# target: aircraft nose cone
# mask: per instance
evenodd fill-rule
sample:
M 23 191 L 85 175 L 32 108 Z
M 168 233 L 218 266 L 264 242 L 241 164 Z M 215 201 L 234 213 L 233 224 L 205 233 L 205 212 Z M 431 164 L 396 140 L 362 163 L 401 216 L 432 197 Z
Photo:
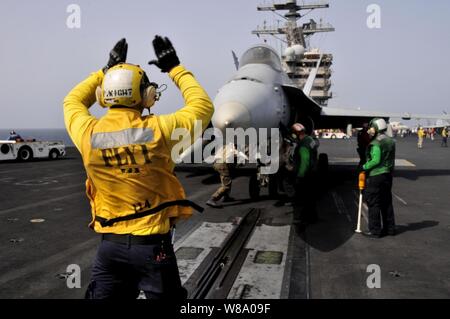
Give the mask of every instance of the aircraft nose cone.
M 212 119 L 213 126 L 219 129 L 224 132 L 226 128 L 241 128 L 246 129 L 250 127 L 251 121 L 250 114 L 247 108 L 243 105 L 234 101 L 229 103 L 223 104 L 216 107 L 215 112 Z

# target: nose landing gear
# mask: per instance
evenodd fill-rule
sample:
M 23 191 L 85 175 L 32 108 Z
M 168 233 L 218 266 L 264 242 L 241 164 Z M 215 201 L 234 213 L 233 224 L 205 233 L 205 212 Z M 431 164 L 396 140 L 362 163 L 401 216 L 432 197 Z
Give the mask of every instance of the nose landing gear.
M 278 173 L 270 175 L 262 174 L 259 165 L 257 169 L 250 177 L 249 184 L 249 195 L 252 200 L 256 200 L 260 198 L 261 188 L 268 188 L 269 196 L 272 198 L 276 198 L 278 195 Z

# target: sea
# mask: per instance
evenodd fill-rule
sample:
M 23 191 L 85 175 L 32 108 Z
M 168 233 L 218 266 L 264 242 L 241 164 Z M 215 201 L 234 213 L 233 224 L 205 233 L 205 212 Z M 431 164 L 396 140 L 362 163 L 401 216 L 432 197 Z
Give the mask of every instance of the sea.
M 38 141 L 62 141 L 67 146 L 74 146 L 66 130 L 67 129 L 18 129 L 12 128 L 14 129 L 0 129 L 0 140 L 7 140 L 9 137 L 9 132 L 13 130 L 18 134 L 25 140 L 31 139 L 35 139 Z

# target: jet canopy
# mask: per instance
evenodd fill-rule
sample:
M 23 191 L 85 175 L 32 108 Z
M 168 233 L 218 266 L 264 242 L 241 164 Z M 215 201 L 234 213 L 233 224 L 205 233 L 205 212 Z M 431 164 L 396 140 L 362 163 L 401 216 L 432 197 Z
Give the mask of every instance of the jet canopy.
M 277 71 L 282 71 L 281 63 L 280 59 L 277 53 L 271 47 L 264 45 L 259 45 L 251 48 L 246 51 L 242 56 L 240 60 L 240 66 L 242 67 L 249 64 L 263 64 L 268 65 Z

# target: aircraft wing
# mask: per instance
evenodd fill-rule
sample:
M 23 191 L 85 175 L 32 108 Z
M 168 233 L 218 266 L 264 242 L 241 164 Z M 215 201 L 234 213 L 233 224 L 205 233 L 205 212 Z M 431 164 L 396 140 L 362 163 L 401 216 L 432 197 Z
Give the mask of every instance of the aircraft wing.
M 282 87 L 288 99 L 290 104 L 300 116 L 310 116 L 315 119 L 320 116 L 322 109 L 319 105 L 308 96 L 301 90 L 294 86 L 290 85 L 283 85 Z
M 430 129 L 438 129 L 443 128 L 450 127 L 450 121 L 448 120 L 442 119 L 442 117 L 438 119 L 434 125 L 419 125 L 423 128 Z
M 436 115 L 422 114 L 400 113 L 352 109 L 325 107 L 319 105 L 301 90 L 294 86 L 290 85 L 282 85 L 283 89 L 288 99 L 290 104 L 297 113 L 299 118 L 306 117 L 311 117 L 314 121 L 315 129 L 344 128 L 351 124 L 354 127 L 362 127 L 363 123 L 368 123 L 374 118 L 382 118 L 387 121 L 392 118 L 400 118 L 404 120 L 419 119 L 439 120 L 448 123 L 450 120 L 450 115 Z M 445 126 L 444 123 L 441 127 Z
M 422 128 L 427 129 L 438 129 L 443 128 L 448 126 L 432 126 L 434 125 L 430 126 L 426 126 L 420 125 Z
M 309 117 L 314 121 L 314 126 L 316 129 L 325 128 L 343 128 L 351 125 L 354 127 L 361 127 L 364 123 L 368 123 L 374 118 L 383 118 L 387 121 L 391 118 L 401 118 L 405 120 L 416 119 L 434 119 L 443 121 L 450 120 L 450 116 L 446 115 L 441 115 L 405 114 L 395 113 L 347 109 L 322 107 L 309 97 L 319 68 L 322 55 L 321 55 L 316 67 L 312 69 L 303 90 L 301 90 L 294 86 L 287 83 L 282 86 L 291 106 L 295 110 L 297 119 Z M 437 124 L 437 127 L 449 126 L 444 124 Z
M 425 119 L 433 119 L 442 121 L 448 124 L 450 117 L 449 115 L 436 115 L 422 114 L 400 113 L 396 113 L 377 111 L 360 110 L 325 107 L 322 109 L 320 118 L 316 126 L 318 128 L 343 128 L 350 124 L 354 127 L 359 127 L 376 117 L 388 120 L 391 118 L 400 118 L 405 120 L 418 119 L 416 120 Z

